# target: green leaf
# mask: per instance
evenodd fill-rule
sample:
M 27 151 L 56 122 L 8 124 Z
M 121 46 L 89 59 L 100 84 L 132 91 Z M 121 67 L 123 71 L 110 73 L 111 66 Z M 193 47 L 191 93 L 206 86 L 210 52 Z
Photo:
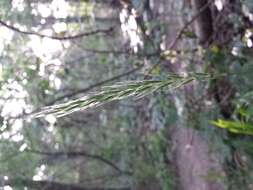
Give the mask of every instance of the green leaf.
M 253 135 L 253 126 L 252 124 L 240 121 L 232 121 L 219 119 L 216 121 L 211 121 L 211 125 L 212 124 L 216 126 L 227 130 L 233 133 L 249 135 Z

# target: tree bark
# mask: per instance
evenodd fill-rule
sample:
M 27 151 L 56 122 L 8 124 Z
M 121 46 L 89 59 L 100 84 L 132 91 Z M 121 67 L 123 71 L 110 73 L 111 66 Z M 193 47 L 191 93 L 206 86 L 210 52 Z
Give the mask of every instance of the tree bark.
M 225 176 L 221 162 L 218 155 L 211 151 L 208 143 L 197 129 L 200 128 L 199 117 L 201 112 L 207 111 L 204 102 L 197 100 L 201 94 L 195 92 L 199 84 L 196 82 L 186 86 L 174 93 L 173 102 L 174 100 L 178 113 L 178 121 L 170 132 L 171 132 L 173 162 L 175 166 L 177 181 L 176 189 L 183 190 L 224 190 L 225 188 L 224 184 L 223 184 Z M 206 46 L 211 39 L 212 35 L 212 20 L 210 8 L 208 7 L 203 10 L 200 10 L 206 5 L 207 1 L 205 0 L 191 0 L 193 11 L 192 15 L 197 15 L 194 21 L 196 33 L 200 44 Z M 176 19 L 174 25 L 169 21 L 170 25 L 168 28 L 167 38 L 166 42 L 168 48 L 175 38 L 175 35 L 184 27 L 185 23 L 183 24 L 181 19 Z M 182 72 L 187 72 L 184 65 L 179 61 L 175 64 L 168 63 L 171 67 L 173 71 L 181 73 Z M 185 42 L 178 43 L 178 49 L 185 48 Z M 214 179 L 209 179 L 210 174 L 218 177 Z M 195 65 L 195 67 L 202 67 L 201 63 L 200 65 Z M 180 27 L 177 23 L 182 23 Z M 192 99 L 194 103 L 190 103 Z M 197 106 L 202 110 L 198 110 Z
M 195 21 L 195 26 L 196 34 L 201 44 L 208 44 L 209 41 L 211 41 L 212 33 L 213 35 L 212 17 L 211 10 L 209 6 L 203 10 L 200 14 Z M 208 0 L 191 0 L 191 2 L 194 14 L 198 13 L 205 5 L 209 3 L 210 4 Z

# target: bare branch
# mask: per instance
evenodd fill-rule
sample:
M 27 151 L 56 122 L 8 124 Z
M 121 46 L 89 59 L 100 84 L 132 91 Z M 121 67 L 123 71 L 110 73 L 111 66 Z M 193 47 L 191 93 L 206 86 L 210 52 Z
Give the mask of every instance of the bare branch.
M 107 29 L 99 29 L 92 31 L 84 33 L 77 34 L 77 35 L 61 37 L 57 36 L 52 36 L 43 34 L 30 31 L 25 31 L 18 29 L 18 28 L 8 24 L 1 20 L 0 21 L 0 25 L 1 25 L 15 32 L 26 35 L 35 35 L 40 37 L 44 37 L 56 40 L 60 40 L 62 41 L 67 40 L 71 40 L 88 36 L 97 34 L 102 33 L 106 34 L 111 32 L 113 31 L 113 27 L 111 27 Z
M 108 165 L 118 172 L 118 173 L 123 174 L 130 175 L 133 173 L 129 171 L 125 171 L 121 169 L 115 164 L 111 161 L 99 155 L 91 154 L 84 151 L 67 152 L 61 151 L 55 152 L 51 152 L 35 150 L 29 150 L 29 149 L 25 151 L 30 153 L 43 155 L 48 156 L 60 157 L 65 156 L 69 158 L 83 157 L 87 157 L 88 158 L 97 160 L 104 163 Z

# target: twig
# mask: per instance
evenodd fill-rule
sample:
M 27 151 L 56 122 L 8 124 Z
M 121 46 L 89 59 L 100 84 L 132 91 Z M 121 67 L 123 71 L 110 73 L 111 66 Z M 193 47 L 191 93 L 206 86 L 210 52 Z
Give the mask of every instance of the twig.
M 141 57 L 150 58 L 150 57 L 159 56 L 159 52 L 158 51 L 150 52 L 152 53 L 147 53 L 143 52 L 143 53 L 128 51 L 130 50 L 124 51 L 120 50 L 108 49 L 104 50 L 106 49 L 92 49 L 83 47 L 83 46 L 76 42 L 76 43 L 74 42 L 76 45 L 84 51 L 89 52 L 96 54 L 108 54 L 121 55 L 125 55 Z
M 167 50 L 162 51 L 160 55 L 164 52 L 174 48 L 184 32 L 197 18 L 201 15 L 203 11 L 205 11 L 212 2 L 213 1 L 210 1 L 202 7 L 189 21 L 185 23 L 183 27 L 178 31 L 176 36 L 174 40 L 171 42 Z M 161 62 L 159 62 L 155 64 L 148 70 L 148 74 L 149 74 L 159 65 L 160 65 Z
M 93 154 L 88 153 L 84 151 L 70 152 L 59 151 L 57 152 L 50 152 L 46 151 L 34 150 L 29 149 L 25 151 L 29 153 L 30 153 L 43 155 L 57 157 L 62 157 L 67 156 L 69 158 L 75 158 L 80 156 L 81 157 L 86 157 L 88 158 L 97 160 L 102 162 L 108 165 L 121 174 L 131 175 L 133 173 L 130 171 L 125 171 L 121 169 L 115 164 L 111 161 L 99 155 Z
M 180 32 L 178 32 L 176 37 L 169 46 L 169 50 L 170 49 L 174 48 L 178 41 L 181 37 L 184 32 L 188 27 L 189 26 L 202 14 L 202 12 L 206 10 L 212 2 L 213 1 L 210 1 L 204 5 L 189 21 L 185 23 L 183 27 L 178 31 Z
M 113 27 L 111 27 L 107 29 L 99 29 L 92 31 L 84 33 L 82 33 L 75 35 L 62 37 L 56 36 L 52 36 L 39 33 L 31 31 L 25 31 L 18 29 L 18 28 L 8 24 L 1 20 L 0 21 L 0 25 L 1 25 L 15 32 L 26 35 L 35 35 L 43 38 L 44 37 L 56 40 L 60 40 L 62 41 L 67 40 L 71 40 L 84 37 L 87 36 L 94 35 L 100 33 L 109 33 L 113 31 Z

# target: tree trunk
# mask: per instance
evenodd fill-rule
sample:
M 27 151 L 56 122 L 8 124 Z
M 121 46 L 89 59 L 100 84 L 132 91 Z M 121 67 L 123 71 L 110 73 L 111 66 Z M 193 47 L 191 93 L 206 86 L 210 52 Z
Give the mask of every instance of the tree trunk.
M 175 189 L 184 190 L 221 190 L 225 189 L 223 182 L 225 175 L 221 162 L 221 161 L 216 153 L 210 151 L 210 147 L 208 143 L 197 129 L 201 127 L 199 121 L 201 116 L 199 114 L 202 112 L 208 111 L 203 101 L 199 101 L 199 97 L 205 93 L 200 94 L 195 90 L 201 87 L 196 82 L 188 85 L 182 89 L 178 90 L 174 95 L 173 101 L 175 102 L 179 118 L 171 133 L 173 161 L 176 171 L 176 175 L 178 178 L 178 182 Z M 208 1 L 202 0 L 191 0 L 193 12 L 192 16 L 198 15 L 195 20 L 195 30 L 200 44 L 205 45 L 209 44 L 212 34 L 212 20 L 210 8 L 207 5 L 205 9 L 202 8 Z M 168 23 L 169 23 L 166 42 L 168 48 L 180 29 L 184 26 L 183 19 L 169 20 Z M 168 64 L 174 72 L 187 72 L 184 65 L 179 61 L 175 64 Z M 184 40 L 179 46 L 183 48 L 187 45 Z M 198 67 L 203 70 L 201 63 L 200 65 L 195 65 L 194 67 Z M 178 27 L 178 23 L 182 23 L 181 26 Z M 215 179 L 209 176 L 216 176 Z M 168 5 L 172 3 L 174 2 L 168 2 Z M 194 103 L 190 103 L 192 99 Z

